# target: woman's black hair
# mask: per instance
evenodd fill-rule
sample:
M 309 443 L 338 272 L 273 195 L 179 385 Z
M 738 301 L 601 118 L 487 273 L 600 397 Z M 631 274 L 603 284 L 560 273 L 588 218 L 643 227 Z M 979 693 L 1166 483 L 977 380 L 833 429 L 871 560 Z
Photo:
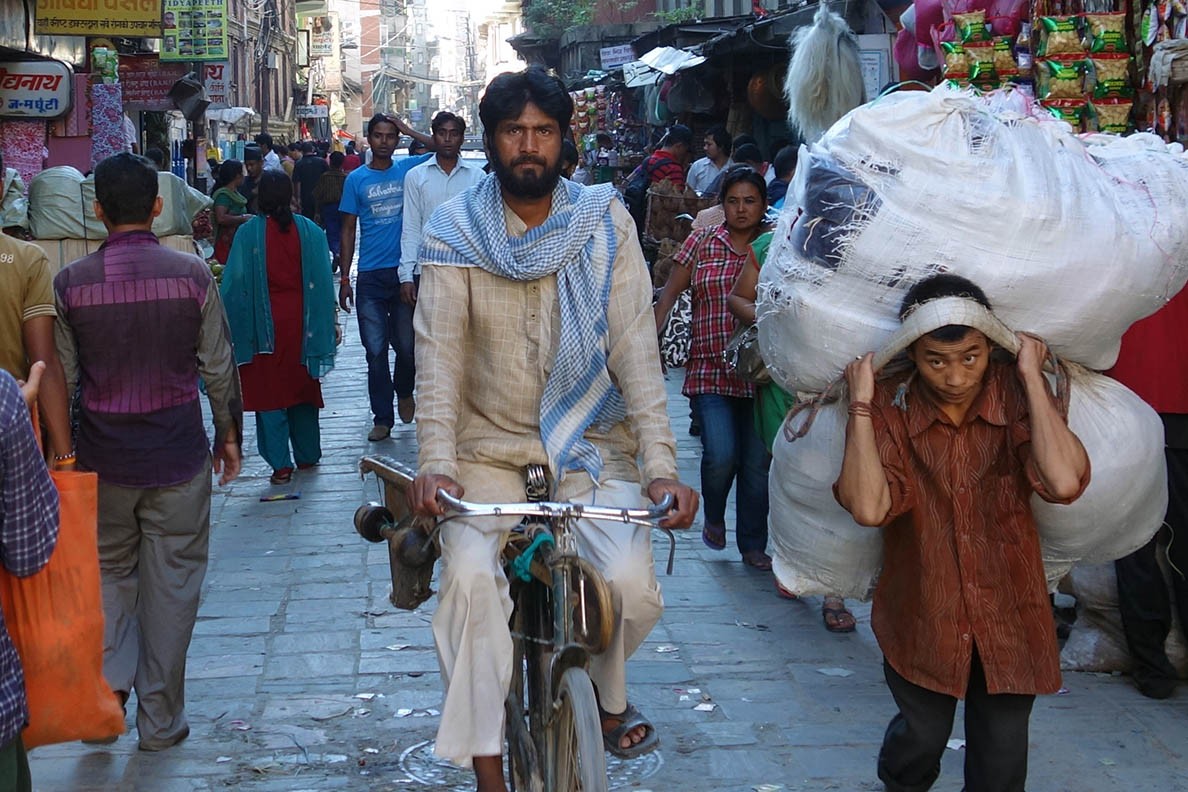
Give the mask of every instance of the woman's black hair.
M 287 231 L 293 221 L 293 216 L 291 205 L 293 194 L 291 180 L 283 172 L 273 171 L 265 171 L 261 176 L 258 187 L 257 198 L 257 203 L 260 213 L 276 221 L 282 231 Z
M 529 102 L 537 106 L 543 113 L 556 121 L 562 134 L 568 133 L 573 111 L 573 102 L 560 79 L 551 75 L 541 66 L 531 66 L 520 72 L 508 72 L 500 74 L 490 82 L 480 102 L 479 113 L 486 142 L 492 143 L 496 129 L 501 121 L 519 117 Z
M 231 184 L 238 175 L 242 175 L 243 171 L 243 164 L 239 160 L 229 159 L 220 164 L 218 168 L 214 185 L 214 190 L 226 187 Z
M 764 177 L 748 165 L 734 165 L 727 169 L 722 178 L 719 194 L 719 203 L 724 203 L 730 188 L 739 183 L 749 183 L 756 187 L 765 204 L 767 200 L 767 186 Z
M 127 152 L 122 152 L 100 161 L 94 171 L 95 196 L 110 224 L 114 226 L 145 223 L 150 220 L 158 191 L 158 172 L 154 164 L 147 158 Z

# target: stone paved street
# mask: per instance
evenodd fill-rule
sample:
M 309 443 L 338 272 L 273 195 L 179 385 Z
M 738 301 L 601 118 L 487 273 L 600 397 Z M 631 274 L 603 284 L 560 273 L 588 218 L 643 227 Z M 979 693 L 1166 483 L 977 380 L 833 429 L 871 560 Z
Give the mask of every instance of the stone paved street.
M 73 744 L 38 748 L 31 754 L 35 788 L 44 792 L 238 790 L 253 792 L 316 790 L 466 790 L 470 776 L 429 760 L 440 703 L 440 678 L 429 627 L 434 601 L 412 614 L 391 607 L 386 548 L 363 543 L 350 524 L 355 507 L 377 490 L 362 485 L 355 469 L 359 455 L 373 449 L 410 463 L 415 460 L 414 427 L 398 426 L 390 440 L 369 446 L 364 363 L 353 316 L 338 367 L 327 379 L 322 424 L 325 456 L 318 470 L 299 474 L 285 491 L 300 492 L 300 499 L 262 503 L 259 496 L 276 492 L 250 438 L 243 477 L 215 494 L 211 559 L 188 667 L 187 699 L 192 736 L 171 751 L 139 753 L 133 734 L 106 748 Z M 612 769 L 616 789 L 697 792 L 712 790 L 879 790 L 873 766 L 883 730 L 893 711 L 865 606 L 854 609 L 861 625 L 854 635 L 830 636 L 821 625 L 819 599 L 791 602 L 777 598 L 770 575 L 743 567 L 734 551 L 710 552 L 693 531 L 680 537 L 674 576 L 662 579 L 667 609 L 661 623 L 630 664 L 631 696 L 661 730 L 660 754 Z M 1125 678 L 1088 674 L 1066 674 L 1067 695 L 1039 699 L 1032 722 L 1030 790 L 1041 792 L 1167 792 L 1188 789 L 1188 687 L 1163 703 L 1141 698 Z M 699 445 L 690 435 L 678 373 L 668 382 L 684 480 L 697 486 Z M 961 751 L 947 751 L 937 791 L 961 789 Z M 717 705 L 711 713 L 692 709 L 704 698 Z M 668 546 L 658 534 L 656 554 L 662 560 Z

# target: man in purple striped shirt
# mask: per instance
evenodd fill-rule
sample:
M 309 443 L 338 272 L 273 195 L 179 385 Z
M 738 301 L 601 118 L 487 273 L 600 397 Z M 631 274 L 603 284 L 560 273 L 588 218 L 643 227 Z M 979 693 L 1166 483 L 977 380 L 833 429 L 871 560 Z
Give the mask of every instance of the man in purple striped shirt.
M 214 421 L 213 469 L 226 485 L 238 475 L 241 462 L 242 397 L 224 310 L 211 273 L 202 258 L 161 247 L 150 226 L 161 210 L 156 171 L 148 160 L 126 152 L 105 159 L 95 168 L 96 213 L 108 229 L 110 237 L 98 251 L 69 265 L 53 280 L 58 317 L 56 340 L 70 392 L 80 389 L 78 466 L 99 473 L 99 551 L 105 615 L 104 676 L 124 701 L 134 687 L 138 696 L 137 725 L 141 750 L 155 751 L 174 746 L 190 733 L 184 710 L 185 660 L 194 624 L 208 556 L 212 456 L 199 401 L 199 377 L 204 382 Z
M 6 571 L 17 576 L 29 576 L 44 568 L 57 542 L 59 520 L 58 496 L 33 434 L 28 407 L 36 402 L 38 385 L 46 364 L 37 361 L 31 369 L 29 383 L 22 390 L 6 371 L 0 370 L 0 558 Z M 27 723 L 28 715 L 23 673 L 17 652 L 0 613 L 0 789 L 26 792 L 32 788 L 28 765 L 20 734 Z

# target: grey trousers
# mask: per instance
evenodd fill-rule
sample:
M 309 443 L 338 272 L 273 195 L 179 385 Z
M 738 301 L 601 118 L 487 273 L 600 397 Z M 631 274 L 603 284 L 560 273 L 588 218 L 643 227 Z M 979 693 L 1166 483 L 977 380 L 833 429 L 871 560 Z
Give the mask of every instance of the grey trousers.
M 184 484 L 147 490 L 100 483 L 98 498 L 98 541 L 105 621 L 104 640 L 104 675 L 113 689 L 126 694 L 135 689 L 138 700 L 136 722 L 141 747 L 149 751 L 170 747 L 190 732 L 183 707 L 186 656 L 197 614 L 201 587 L 207 566 L 210 522 L 211 468 L 209 459 L 197 476 Z

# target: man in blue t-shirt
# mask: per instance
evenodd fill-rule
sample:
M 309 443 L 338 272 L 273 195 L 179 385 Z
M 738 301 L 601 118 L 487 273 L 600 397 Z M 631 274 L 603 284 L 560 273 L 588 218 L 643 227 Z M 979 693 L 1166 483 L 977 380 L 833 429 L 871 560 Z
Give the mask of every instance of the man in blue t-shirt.
M 360 240 L 357 283 L 358 324 L 368 366 L 368 390 L 374 425 L 368 435 L 370 442 L 387 438 L 394 423 L 393 396 L 403 424 L 412 422 L 416 410 L 413 394 L 415 376 L 413 316 L 414 306 L 402 301 L 399 273 L 405 174 L 431 157 L 431 153 L 394 163 L 392 157 L 402 132 L 431 146 L 431 137 L 417 132 L 392 115 L 377 114 L 368 121 L 367 138 L 373 157 L 366 167 L 354 169 L 345 180 L 341 202 L 341 269 L 339 303 L 347 312 L 354 297 L 349 278 L 358 233 Z M 388 347 L 397 354 L 393 371 L 389 371 Z

